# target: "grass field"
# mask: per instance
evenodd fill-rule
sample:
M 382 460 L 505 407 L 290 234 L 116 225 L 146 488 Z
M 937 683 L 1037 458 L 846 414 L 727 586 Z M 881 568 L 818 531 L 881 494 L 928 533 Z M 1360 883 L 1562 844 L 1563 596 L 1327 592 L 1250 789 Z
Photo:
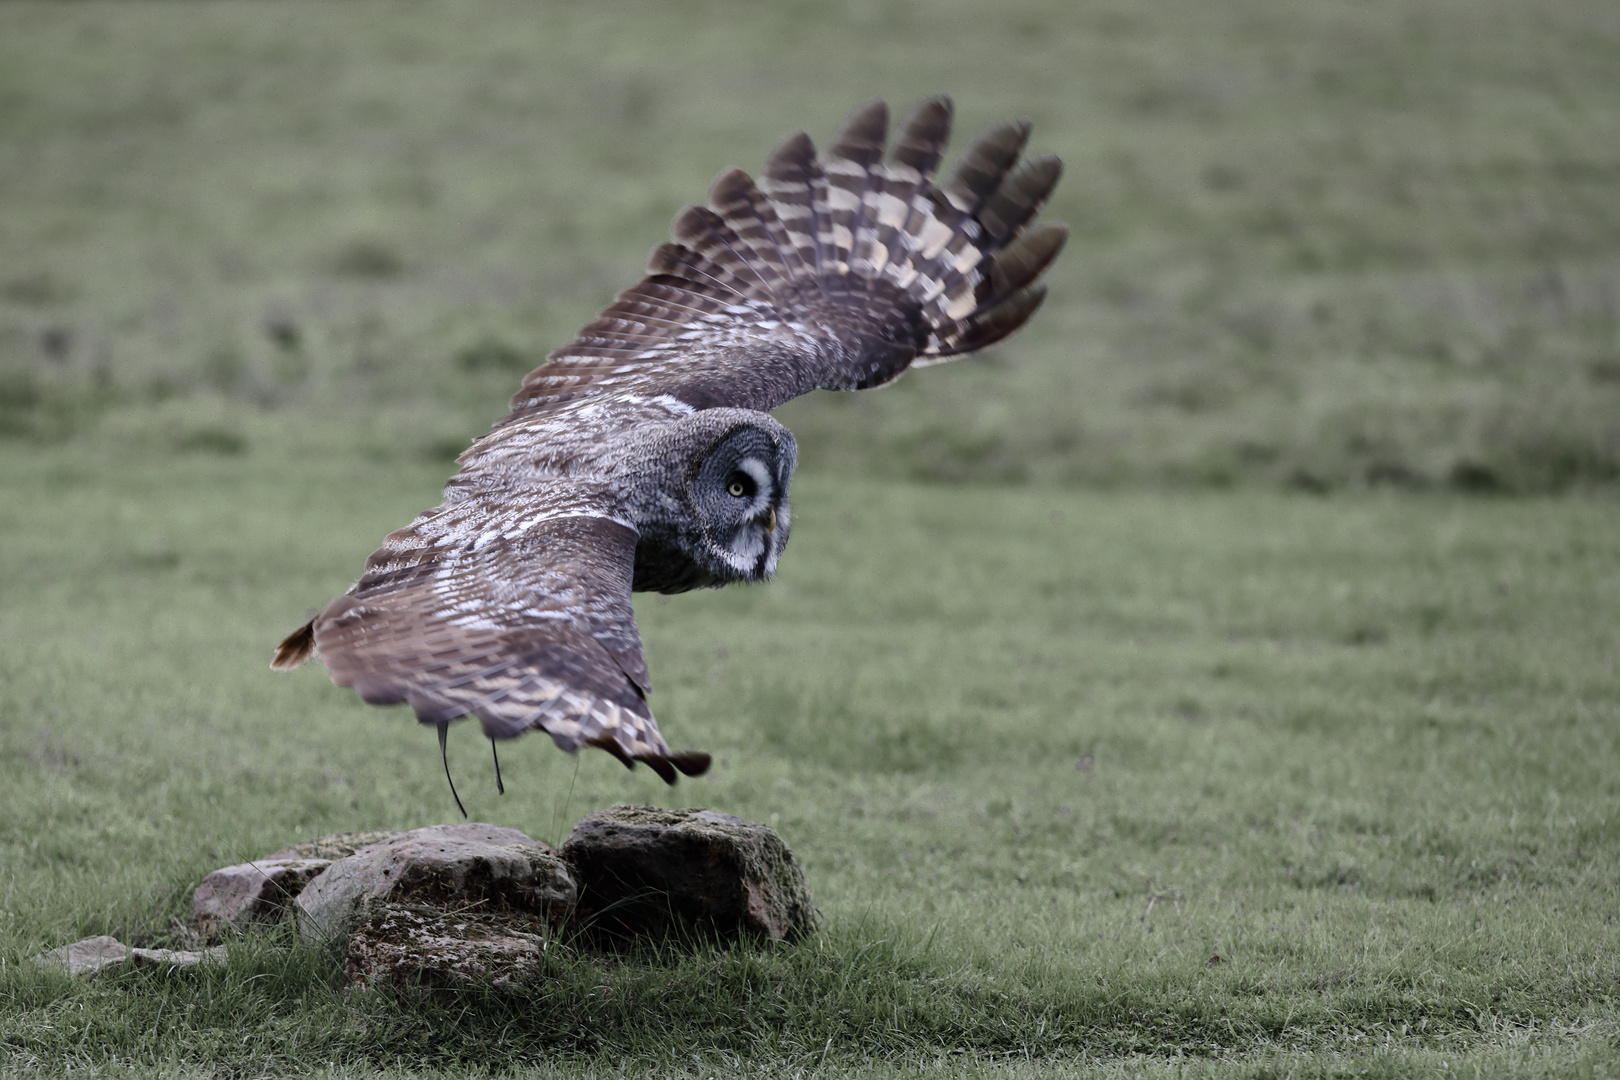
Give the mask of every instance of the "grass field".
M 0 1074 L 677 1075 L 1620 1076 L 1620 7 L 1606 0 L 1127 0 L 871 3 L 19 2 L 0 3 Z M 149 946 L 182 942 L 191 889 L 208 870 L 326 832 L 429 825 L 455 816 L 430 731 L 304 672 L 270 673 L 272 644 L 351 580 L 381 536 L 437 500 L 451 457 L 498 414 L 520 375 L 637 275 L 644 253 L 725 165 L 755 168 L 782 132 L 802 126 L 823 142 L 851 103 L 875 94 L 902 105 L 952 91 L 963 130 L 1021 112 L 1069 169 L 1048 216 L 1075 226 L 1043 313 L 994 356 L 920 373 L 879 394 L 810 396 L 780 411 L 801 441 L 792 543 L 773 585 L 637 603 L 662 727 L 674 745 L 714 752 L 713 774 L 673 790 L 596 752 L 572 760 L 536 736 L 510 745 L 498 798 L 481 740 L 457 729 L 450 758 L 470 814 L 555 842 L 588 810 L 624 800 L 711 806 L 775 825 L 804 862 L 827 928 L 800 948 L 666 953 L 613 963 L 563 955 L 527 999 L 346 996 L 336 957 L 271 934 L 242 941 L 222 969 L 164 979 L 140 970 L 79 985 L 27 965 L 35 951 L 99 932 Z
M 672 217 L 729 164 L 755 169 L 784 132 L 803 127 L 823 142 L 854 101 L 881 94 L 900 106 L 943 89 L 956 95 L 962 130 L 1022 112 L 1035 120 L 1034 149 L 1062 155 L 1068 171 L 1048 214 L 1075 227 L 1040 320 L 996 356 L 874 395 L 817 397 L 785 410 L 810 462 L 903 478 L 1213 486 L 1252 482 L 1315 489 L 1375 485 L 1540 491 L 1615 485 L 1620 463 L 1620 8 L 1606 0 L 1162 0 L 1007 0 L 992 15 L 967 0 L 858 3 L 249 3 L 5 3 L 0 27 L 0 430 L 42 441 L 90 428 L 111 439 L 222 446 L 289 444 L 446 461 L 486 426 L 518 376 L 630 282 Z
M 216 1064 L 239 1076 L 312 1067 L 487 1068 L 560 1060 L 583 1071 L 748 1061 L 747 1070 L 997 1061 L 1170 1070 L 1192 1061 L 1221 1075 L 1443 1072 L 1442 1066 L 1507 1074 L 1620 1069 L 1620 672 L 1620 509 L 1611 502 L 1354 496 L 1091 494 L 800 478 L 790 559 L 773 585 L 640 604 L 660 720 L 674 742 L 715 752 L 714 775 L 671 790 L 594 752 L 573 760 L 531 737 L 503 754 L 509 795 L 496 797 L 481 741 L 460 729 L 450 749 L 471 814 L 554 840 L 584 811 L 619 800 L 708 805 L 775 824 L 801 856 L 829 928 L 807 947 L 618 963 L 565 962 L 535 1000 L 438 1005 L 342 997 L 331 958 L 245 951 L 218 974 L 163 981 L 140 973 L 83 987 L 18 966 L 33 950 L 97 932 L 165 944 L 204 872 L 322 832 L 429 824 L 455 816 L 430 733 L 401 712 L 368 708 L 312 671 L 276 676 L 265 665 L 275 638 L 349 579 L 359 551 L 432 496 L 440 469 L 199 456 L 118 461 L 64 448 L 5 460 L 0 848 L 4 976 L 0 1043 L 15 1065 Z

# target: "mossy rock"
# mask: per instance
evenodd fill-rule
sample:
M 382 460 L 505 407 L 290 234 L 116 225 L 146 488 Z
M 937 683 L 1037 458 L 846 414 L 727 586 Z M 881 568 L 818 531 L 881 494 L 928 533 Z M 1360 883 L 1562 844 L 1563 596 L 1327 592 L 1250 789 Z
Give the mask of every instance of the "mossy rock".
M 794 941 L 813 931 L 818 920 L 804 876 L 791 851 L 771 827 L 702 808 L 671 810 L 648 806 L 619 805 L 591 814 L 577 823 L 562 850 L 581 888 L 574 926 L 586 937 L 599 943 L 659 940 L 684 934 L 732 939 L 743 936 L 775 941 Z

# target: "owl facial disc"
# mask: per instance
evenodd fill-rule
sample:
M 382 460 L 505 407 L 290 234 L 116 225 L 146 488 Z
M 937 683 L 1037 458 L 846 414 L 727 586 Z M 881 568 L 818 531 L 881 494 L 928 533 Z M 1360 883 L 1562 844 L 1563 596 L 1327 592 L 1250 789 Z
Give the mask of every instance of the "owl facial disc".
M 692 499 L 703 525 L 708 560 L 717 579 L 755 581 L 771 578 L 786 542 L 789 517 L 788 488 L 796 453 L 789 435 L 784 441 L 763 427 L 750 425 L 736 428 L 719 441 L 699 465 L 693 480 Z

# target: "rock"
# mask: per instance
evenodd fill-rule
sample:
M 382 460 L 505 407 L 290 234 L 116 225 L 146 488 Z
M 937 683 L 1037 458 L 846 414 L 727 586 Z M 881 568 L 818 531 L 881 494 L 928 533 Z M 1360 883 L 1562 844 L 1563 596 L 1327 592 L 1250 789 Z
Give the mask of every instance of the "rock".
M 562 947 L 548 938 L 548 923 L 543 917 L 509 912 L 499 916 L 444 911 L 428 906 L 368 900 L 363 904 L 360 922 L 348 941 L 347 976 L 360 988 L 384 984 L 449 988 L 487 987 L 507 991 L 539 977 L 547 949 Z
M 225 959 L 227 950 L 222 946 L 199 951 L 183 951 L 159 949 L 130 948 L 108 935 L 89 938 L 33 957 L 35 963 L 62 971 L 71 976 L 92 976 L 110 968 L 123 965 L 164 967 L 172 969 L 193 967 L 205 962 L 217 962 Z
M 173 968 L 189 968 L 203 963 L 223 961 L 228 953 L 224 945 L 196 951 L 132 948 L 129 955 L 129 963 L 135 967 L 158 966 Z
M 108 967 L 119 965 L 128 959 L 131 949 L 107 934 L 76 942 L 35 956 L 32 961 L 44 967 L 56 968 L 71 976 L 93 975 Z
M 193 923 L 204 935 L 212 935 L 229 928 L 241 928 L 254 920 L 273 922 L 279 920 L 305 885 L 333 862 L 328 858 L 282 858 L 224 867 L 209 874 L 195 891 L 193 898 Z
M 335 861 L 304 888 L 293 904 L 304 936 L 322 940 L 348 936 L 360 922 L 366 900 L 381 900 L 482 914 L 509 913 L 539 916 L 552 925 L 562 925 L 577 898 L 577 889 L 567 866 L 555 852 L 518 831 L 480 823 L 432 826 L 398 834 Z
M 766 825 L 746 822 L 734 816 L 703 809 L 666 810 L 653 807 L 620 805 L 591 814 L 576 824 L 562 851 L 581 885 L 576 924 L 592 938 L 611 940 L 664 936 L 676 928 L 716 933 L 729 939 L 745 933 L 773 940 L 794 940 L 813 930 L 818 917 L 799 866 L 777 833 Z
M 241 929 L 254 920 L 273 922 L 282 918 L 300 891 L 332 862 L 351 855 L 367 846 L 398 836 L 400 831 L 374 830 L 337 834 L 296 843 L 252 862 L 222 868 L 211 873 L 193 894 L 193 922 L 198 931 L 208 937 L 228 928 Z

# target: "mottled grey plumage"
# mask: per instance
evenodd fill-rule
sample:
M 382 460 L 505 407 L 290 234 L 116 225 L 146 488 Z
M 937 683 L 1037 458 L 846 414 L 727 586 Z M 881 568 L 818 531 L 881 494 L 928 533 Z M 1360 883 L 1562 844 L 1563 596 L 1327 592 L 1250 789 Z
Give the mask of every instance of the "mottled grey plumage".
M 911 366 L 939 362 L 998 341 L 1023 325 L 1044 298 L 1037 279 L 1061 248 L 1067 229 L 1053 223 L 1024 231 L 1057 182 L 1061 164 L 1052 156 L 1016 163 L 1029 133 L 1028 121 L 997 123 L 978 137 L 940 188 L 930 182 L 950 128 L 950 99 L 936 96 L 914 108 L 885 159 L 886 106 L 877 100 L 855 108 L 821 157 L 802 132 L 786 138 L 769 157 L 758 185 L 739 169 L 719 176 L 706 207 L 691 207 L 675 219 L 672 242 L 653 250 L 645 277 L 525 378 L 507 416 L 463 454 L 441 504 L 385 538 L 357 584 L 279 646 L 272 667 L 287 671 L 319 653 L 334 680 L 376 704 L 410 702 L 421 722 L 439 725 L 474 714 L 492 739 L 542 728 L 564 749 L 598 745 L 627 763 L 646 762 L 667 781 L 708 768 L 708 754 L 671 754 L 647 707 L 648 678 L 630 603 L 631 590 L 675 591 L 771 578 L 789 532 L 788 488 L 796 456 L 792 436 L 765 412 L 813 388 L 860 389 L 889 383 Z

